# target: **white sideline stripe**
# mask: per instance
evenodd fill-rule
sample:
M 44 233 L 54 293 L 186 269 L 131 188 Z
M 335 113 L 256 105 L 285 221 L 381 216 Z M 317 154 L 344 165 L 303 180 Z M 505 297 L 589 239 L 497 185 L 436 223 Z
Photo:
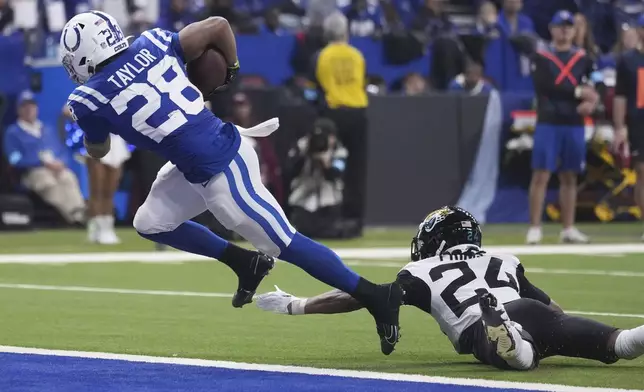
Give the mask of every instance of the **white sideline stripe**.
M 98 263 L 131 262 L 148 262 L 157 263 L 187 261 L 202 261 L 211 259 L 201 256 L 179 251 L 168 251 L 166 252 L 114 252 L 42 254 L 6 254 L 0 255 L 0 264 L 14 263 L 23 264 Z M 493 246 L 485 248 L 488 252 L 493 253 L 521 255 L 564 255 L 568 254 L 585 255 L 612 255 L 616 253 L 629 254 L 644 253 L 644 244 L 606 244 L 529 246 L 525 245 L 513 246 Z M 410 254 L 409 248 L 339 248 L 334 250 L 342 259 L 362 259 L 375 260 L 408 259 Z
M 534 391 L 577 392 L 642 392 L 642 390 L 607 388 L 579 387 L 550 384 L 513 382 L 477 379 L 455 378 L 363 371 L 347 370 L 292 366 L 244 363 L 187 358 L 163 357 L 95 352 L 56 350 L 7 346 L 0 346 L 0 352 L 7 353 L 81 358 L 126 361 L 131 362 L 165 364 L 228 369 L 236 370 L 257 371 L 340 377 L 394 381 L 480 387 L 484 388 L 515 389 Z
M 30 284 L 8 283 L 0 283 L 0 289 L 19 289 L 49 291 L 84 292 L 122 294 L 143 295 L 172 296 L 195 297 L 227 298 L 231 298 L 232 294 L 226 293 L 201 292 L 179 291 L 157 290 L 122 289 L 118 288 L 86 287 L 87 286 L 67 286 L 45 285 Z M 630 314 L 614 313 L 592 312 L 580 311 L 572 310 L 565 313 L 580 315 L 631 318 L 639 318 L 644 319 L 644 314 Z
M 155 290 L 124 289 L 112 288 L 91 287 L 79 286 L 65 286 L 45 285 L 23 284 L 10 284 L 0 283 L 0 288 L 11 289 L 41 290 L 46 291 L 90 292 L 97 293 L 129 294 L 140 295 L 174 296 L 199 297 L 232 298 L 232 294 L 223 293 L 201 292 L 179 291 Z
M 644 315 L 639 314 L 635 314 L 613 313 L 592 312 L 580 311 L 566 311 L 566 313 L 574 314 L 578 315 L 587 316 L 599 316 L 612 317 L 635 318 L 640 318 L 644 319 Z

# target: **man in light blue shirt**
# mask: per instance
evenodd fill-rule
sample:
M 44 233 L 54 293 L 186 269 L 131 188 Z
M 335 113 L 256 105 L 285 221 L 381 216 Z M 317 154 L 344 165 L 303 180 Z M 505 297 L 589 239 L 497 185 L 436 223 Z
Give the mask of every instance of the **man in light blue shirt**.
M 66 166 L 67 155 L 60 139 L 55 131 L 38 120 L 38 106 L 30 92 L 25 92 L 20 97 L 18 103 L 18 120 L 8 127 L 4 135 L 4 153 L 9 163 L 20 175 L 22 184 L 28 189 L 39 195 L 42 199 L 56 208 L 69 223 L 80 223 L 84 221 L 85 202 L 81 193 L 77 178 L 73 172 Z

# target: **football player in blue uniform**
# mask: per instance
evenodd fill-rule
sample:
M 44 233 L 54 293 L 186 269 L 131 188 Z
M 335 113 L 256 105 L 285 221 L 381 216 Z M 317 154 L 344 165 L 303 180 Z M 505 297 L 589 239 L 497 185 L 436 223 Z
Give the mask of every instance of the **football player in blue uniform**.
M 102 158 L 110 149 L 110 133 L 117 134 L 135 147 L 155 151 L 170 161 L 160 171 L 146 200 L 136 213 L 133 227 L 145 238 L 182 250 L 216 259 L 229 266 L 239 277 L 239 287 L 233 298 L 233 306 L 240 307 L 250 302 L 260 282 L 274 265 L 273 256 L 295 264 L 317 279 L 351 294 L 369 310 L 375 319 L 383 353 L 391 354 L 399 336 L 398 316 L 403 294 L 399 284 L 376 285 L 362 278 L 350 269 L 328 248 L 300 234 L 291 226 L 277 202 L 261 182 L 258 159 L 252 147 L 241 135 L 264 135 L 277 128 L 277 121 L 247 130 L 221 120 L 205 107 L 202 93 L 188 80 L 185 64 L 199 57 L 209 48 L 219 49 L 229 65 L 225 83 L 234 80 L 239 68 L 234 35 L 226 19 L 214 17 L 189 25 L 178 33 L 155 29 L 147 31 L 130 43 L 114 19 L 103 12 L 92 11 L 74 16 L 66 25 L 61 36 L 62 62 L 71 79 L 80 85 L 69 96 L 68 104 L 77 122 L 85 132 L 84 140 L 89 156 Z M 260 252 L 251 251 L 235 246 L 190 219 L 208 209 L 225 227 L 238 233 L 253 244 Z

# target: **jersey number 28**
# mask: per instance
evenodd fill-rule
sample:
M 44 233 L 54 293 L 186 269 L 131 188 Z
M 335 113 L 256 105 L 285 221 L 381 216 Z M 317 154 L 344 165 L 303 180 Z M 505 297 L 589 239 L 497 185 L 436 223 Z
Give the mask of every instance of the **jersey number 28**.
M 137 131 L 158 142 L 187 122 L 186 114 L 191 115 L 198 115 L 204 107 L 200 92 L 194 88 L 185 75 L 177 59 L 171 56 L 165 56 L 162 60 L 149 69 L 147 73 L 147 83 L 133 83 L 126 89 L 120 92 L 110 103 L 119 116 L 126 111 L 131 100 L 140 96 L 146 99 L 146 103 L 132 115 L 132 127 Z M 162 122 L 156 126 L 152 126 L 148 122 L 153 116 L 158 117 L 162 116 L 160 110 L 163 102 L 161 93 L 167 93 L 171 102 L 181 110 L 172 110 L 167 113 L 167 118 L 161 118 Z M 198 97 L 191 101 L 183 95 L 184 90 L 193 90 Z M 169 81 L 165 80 L 164 75 L 170 70 L 176 75 Z
M 430 277 L 434 282 L 442 278 L 445 272 L 453 270 L 459 270 L 463 275 L 455 279 L 448 285 L 445 288 L 441 294 L 441 298 L 459 319 L 469 307 L 477 304 L 479 296 L 488 292 L 486 288 L 480 288 L 475 290 L 475 295 L 460 302 L 456 297 L 456 291 L 475 280 L 476 276 L 466 261 L 457 262 L 438 265 L 430 270 Z M 499 280 L 498 278 L 503 262 L 500 258 L 491 257 L 485 276 L 485 280 L 489 288 L 510 287 L 517 291 L 519 290 L 518 285 L 514 277 L 510 274 L 506 273 L 508 281 Z

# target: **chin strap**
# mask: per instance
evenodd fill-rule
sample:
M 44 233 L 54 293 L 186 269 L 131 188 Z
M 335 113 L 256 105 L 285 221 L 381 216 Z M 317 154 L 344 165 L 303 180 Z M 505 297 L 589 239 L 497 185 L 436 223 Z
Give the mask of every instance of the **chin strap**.
M 443 253 L 443 250 L 446 244 L 447 243 L 443 240 L 438 248 L 436 252 L 436 255 L 439 256 Z

